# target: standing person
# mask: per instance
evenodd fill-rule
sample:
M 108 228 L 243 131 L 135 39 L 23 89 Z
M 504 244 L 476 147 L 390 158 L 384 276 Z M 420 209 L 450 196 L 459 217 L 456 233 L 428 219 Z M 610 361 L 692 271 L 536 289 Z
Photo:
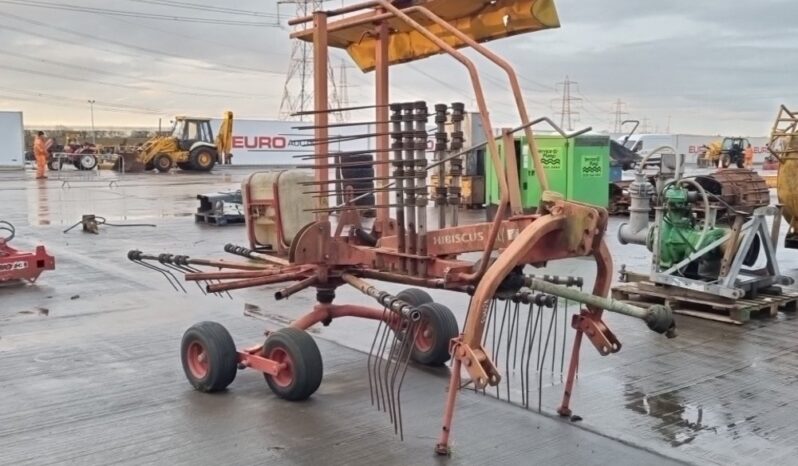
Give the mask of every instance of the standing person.
M 47 147 L 48 145 L 46 140 L 45 142 L 44 132 L 39 131 L 34 141 L 33 148 L 36 164 L 36 168 L 37 172 L 36 179 L 46 179 L 45 172 L 45 168 L 47 164 L 48 152 Z
M 753 165 L 753 160 L 754 154 L 753 149 L 750 143 L 748 143 L 747 146 L 744 151 L 744 164 L 745 168 L 752 169 Z

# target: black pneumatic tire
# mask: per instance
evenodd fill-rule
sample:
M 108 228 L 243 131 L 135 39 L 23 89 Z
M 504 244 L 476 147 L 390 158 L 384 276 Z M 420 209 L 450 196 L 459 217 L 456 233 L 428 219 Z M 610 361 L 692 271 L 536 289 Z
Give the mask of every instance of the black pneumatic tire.
M 170 171 L 173 164 L 172 159 L 168 155 L 164 154 L 158 154 L 153 160 L 153 165 L 155 169 L 162 173 L 166 173 Z
M 181 343 L 181 361 L 186 377 L 194 388 L 202 392 L 214 392 L 224 390 L 235 378 L 238 367 L 238 355 L 232 338 L 227 330 L 220 324 L 215 322 L 206 321 L 195 324 L 184 333 Z
M 420 364 L 430 366 L 441 366 L 450 359 L 449 346 L 450 340 L 459 336 L 459 329 L 456 318 L 449 308 L 438 303 L 430 302 L 417 307 L 421 314 L 420 328 L 418 329 L 411 357 L 415 361 Z
M 209 147 L 198 147 L 191 152 L 189 156 L 189 166 L 191 170 L 206 172 L 212 170 L 215 165 L 218 158 L 218 154 L 217 151 Z
M 417 307 L 421 306 L 421 305 L 433 302 L 432 297 L 425 291 L 421 289 L 417 288 L 408 288 L 403 290 L 395 296 L 400 300 L 401 300 L 412 306 Z
M 273 333 L 267 338 L 261 353 L 262 356 L 276 361 L 286 363 L 288 367 L 275 376 L 264 374 L 267 383 L 272 391 L 281 398 L 291 401 L 300 401 L 309 398 L 320 386 L 323 376 L 323 363 L 318 347 L 312 337 L 305 331 L 289 327 L 281 329 Z

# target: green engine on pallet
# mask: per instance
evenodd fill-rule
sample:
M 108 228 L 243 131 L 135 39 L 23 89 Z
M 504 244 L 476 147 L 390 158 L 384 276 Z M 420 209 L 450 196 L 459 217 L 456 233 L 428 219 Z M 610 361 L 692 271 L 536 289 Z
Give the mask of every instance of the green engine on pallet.
M 694 216 L 689 192 L 685 188 L 674 185 L 666 189 L 663 196 L 664 200 L 662 222 L 649 230 L 647 246 L 650 251 L 655 252 L 655 234 L 659 232 L 659 245 L 658 252 L 660 266 L 667 268 L 682 261 L 694 252 L 717 240 L 721 239 L 727 233 L 727 229 L 710 226 L 702 240 L 702 227 Z M 721 256 L 720 247 L 704 256 L 703 260 L 719 260 Z

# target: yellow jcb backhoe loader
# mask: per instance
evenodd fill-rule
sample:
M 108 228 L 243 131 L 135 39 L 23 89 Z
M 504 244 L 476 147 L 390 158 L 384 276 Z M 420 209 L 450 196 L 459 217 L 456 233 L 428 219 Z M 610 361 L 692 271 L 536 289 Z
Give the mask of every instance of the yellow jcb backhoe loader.
M 155 169 L 162 173 L 170 171 L 175 166 L 183 170 L 202 171 L 210 171 L 217 162 L 222 162 L 230 152 L 232 144 L 233 113 L 229 111 L 224 114 L 218 134 L 215 138 L 208 118 L 198 118 L 182 116 L 175 117 L 174 124 L 171 134 L 167 136 L 159 136 L 152 138 L 143 144 L 136 153 L 122 154 L 114 165 L 114 169 L 128 172 Z

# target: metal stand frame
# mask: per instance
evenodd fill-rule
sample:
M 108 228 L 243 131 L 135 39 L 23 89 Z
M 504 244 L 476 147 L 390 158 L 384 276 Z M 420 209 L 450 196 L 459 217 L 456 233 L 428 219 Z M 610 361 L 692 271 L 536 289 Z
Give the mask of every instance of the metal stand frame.
M 744 216 L 738 214 L 731 230 L 721 238 L 710 243 L 690 255 L 678 263 L 665 270 L 660 269 L 657 253 L 652 255 L 651 282 L 674 286 L 715 295 L 725 298 L 734 299 L 741 299 L 748 293 L 777 284 L 786 285 L 794 284 L 792 278 L 780 274 L 776 253 L 781 213 L 781 209 L 776 207 L 764 207 L 755 210 L 751 219 L 743 223 Z M 722 260 L 720 273 L 717 280 L 710 282 L 678 276 L 679 270 L 725 244 L 728 244 Z M 754 270 L 744 268 L 743 261 L 747 256 L 758 235 L 767 262 L 764 268 Z M 774 217 L 772 229 L 768 231 L 766 216 Z M 655 229 L 654 244 L 659 244 L 659 230 Z M 659 224 L 660 210 L 657 214 Z

